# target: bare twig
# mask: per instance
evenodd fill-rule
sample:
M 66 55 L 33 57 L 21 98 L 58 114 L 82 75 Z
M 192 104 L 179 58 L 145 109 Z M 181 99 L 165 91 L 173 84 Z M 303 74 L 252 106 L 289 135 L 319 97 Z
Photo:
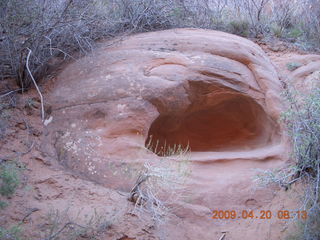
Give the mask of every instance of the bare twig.
M 67 56 L 74 60 L 77 60 L 75 58 L 66 52 L 58 48 L 52 47 L 50 47 L 50 51 L 55 50 L 56 50 L 64 54 L 64 60 L 65 60 Z
M 224 231 L 222 235 L 219 239 L 219 240 L 223 240 L 226 235 L 226 233 Z
M 45 119 L 44 103 L 43 96 L 33 76 L 30 70 L 29 65 L 29 59 L 32 53 L 32 50 L 28 48 L 27 48 L 29 52 L 28 53 L 26 63 L 26 67 L 31 78 L 33 82 L 40 97 L 41 107 L 41 117 L 43 123 Z
M 21 221 L 22 223 L 33 213 L 40 210 L 41 209 L 35 208 L 31 208 L 33 209 L 30 209 L 28 213 L 25 215 Z
M 46 36 L 44 37 L 49 40 L 49 45 L 50 43 L 49 48 L 51 57 L 53 55 L 52 50 L 52 42 L 51 38 L 50 38 Z
M 4 94 L 0 95 L 0 98 L 7 96 L 11 94 L 22 90 L 22 88 L 18 88 L 20 89 L 16 89 L 8 92 Z

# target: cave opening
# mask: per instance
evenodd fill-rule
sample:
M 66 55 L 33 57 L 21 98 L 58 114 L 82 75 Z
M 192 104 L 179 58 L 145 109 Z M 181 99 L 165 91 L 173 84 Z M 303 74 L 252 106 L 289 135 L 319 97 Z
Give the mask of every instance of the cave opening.
M 243 95 L 231 95 L 225 96 L 223 101 L 220 101 L 216 104 L 195 104 L 187 111 L 179 113 L 162 113 L 154 120 L 149 129 L 148 135 L 145 143 L 147 148 L 160 156 L 174 155 L 178 149 L 188 149 L 192 152 L 212 152 L 235 151 L 242 151 L 251 150 L 268 144 L 275 139 L 276 125 L 265 112 L 259 104 L 251 98 Z

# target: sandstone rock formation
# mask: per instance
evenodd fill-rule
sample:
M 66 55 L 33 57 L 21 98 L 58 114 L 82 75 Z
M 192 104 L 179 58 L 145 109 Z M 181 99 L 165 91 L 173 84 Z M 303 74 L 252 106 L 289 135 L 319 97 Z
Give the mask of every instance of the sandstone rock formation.
M 187 202 L 181 203 L 184 207 L 176 214 L 191 219 L 200 219 L 199 228 L 213 225 L 206 218 L 210 218 L 210 211 L 214 208 L 237 209 L 261 207 L 267 200 L 273 198 L 271 192 L 252 191 L 253 185 L 251 177 L 255 174 L 251 168 L 268 168 L 278 166 L 283 162 L 285 151 L 281 127 L 278 122 L 281 109 L 280 98 L 281 84 L 276 70 L 261 48 L 250 41 L 230 34 L 214 31 L 190 29 L 176 29 L 165 31 L 139 34 L 111 43 L 106 43 L 91 55 L 69 65 L 56 79 L 48 99 L 53 108 L 53 121 L 49 124 L 50 138 L 58 159 L 63 165 L 77 173 L 106 186 L 128 191 L 132 186 L 136 172 L 146 159 L 160 160 L 173 145 L 189 146 L 191 150 L 189 157 L 192 173 L 189 179 L 187 188 L 192 194 Z M 175 156 L 168 157 L 175 162 Z M 146 144 L 152 151 L 146 150 Z
M 294 87 L 298 91 L 306 93 L 313 89 L 320 84 L 320 55 L 311 55 L 313 54 L 305 55 L 292 54 L 288 54 L 283 56 L 275 61 L 281 63 L 278 65 L 286 65 L 281 68 L 285 69 L 292 64 L 296 67 L 290 72 L 288 72 L 283 76 L 290 87 Z

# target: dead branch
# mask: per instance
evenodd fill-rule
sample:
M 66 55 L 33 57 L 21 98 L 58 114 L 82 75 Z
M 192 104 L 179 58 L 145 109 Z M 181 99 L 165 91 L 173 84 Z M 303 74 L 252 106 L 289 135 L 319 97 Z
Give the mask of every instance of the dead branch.
M 25 215 L 21 221 L 23 223 L 31 214 L 32 216 L 32 212 L 33 213 L 40 210 L 41 209 L 35 208 L 31 208 L 33 209 L 30 209 L 26 215 Z
M 1 95 L 0 94 L 0 98 L 7 96 L 8 96 L 13 93 L 23 90 L 24 89 L 20 88 L 18 89 L 12 90 Z
M 38 93 L 40 97 L 41 107 L 41 117 L 43 123 L 45 119 L 44 103 L 43 96 L 33 76 L 30 70 L 29 65 L 29 59 L 32 53 L 32 50 L 28 48 L 27 48 L 29 52 L 28 53 L 26 63 L 26 67 L 31 78 L 33 83 L 35 86 Z
M 220 240 L 223 240 L 226 235 L 226 232 L 223 232 L 222 236 L 218 239 Z
M 139 202 L 137 203 L 141 202 L 143 194 L 140 188 L 141 184 L 145 182 L 149 177 L 149 176 L 145 174 L 141 174 L 136 181 L 135 185 L 134 186 L 130 192 L 129 202 L 130 201 L 135 203 Z

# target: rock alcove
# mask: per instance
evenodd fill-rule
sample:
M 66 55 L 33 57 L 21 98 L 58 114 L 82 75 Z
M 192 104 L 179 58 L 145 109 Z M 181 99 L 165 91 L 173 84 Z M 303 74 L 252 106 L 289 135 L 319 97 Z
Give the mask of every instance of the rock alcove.
M 195 103 L 186 111 L 175 113 L 162 112 L 151 124 L 145 144 L 151 150 L 159 156 L 164 156 L 176 153 L 175 149 L 188 149 L 192 152 L 241 151 L 246 151 L 265 146 L 276 140 L 275 134 L 276 130 L 276 125 L 270 118 L 259 104 L 249 97 L 234 91 L 230 93 L 222 93 L 210 100 L 210 104 L 200 103 Z
M 163 113 L 151 124 L 146 142 L 146 146 L 158 155 L 162 156 L 168 154 L 175 148 L 190 149 L 191 152 L 230 151 L 249 150 L 270 144 L 275 128 L 275 124 L 266 114 L 259 104 L 249 97 L 239 94 L 224 94 L 217 100 L 215 105 L 207 105 L 193 106 L 192 110 L 173 114 Z

